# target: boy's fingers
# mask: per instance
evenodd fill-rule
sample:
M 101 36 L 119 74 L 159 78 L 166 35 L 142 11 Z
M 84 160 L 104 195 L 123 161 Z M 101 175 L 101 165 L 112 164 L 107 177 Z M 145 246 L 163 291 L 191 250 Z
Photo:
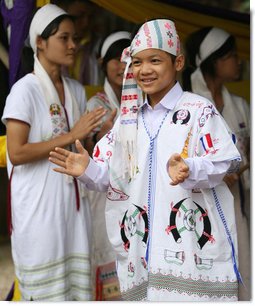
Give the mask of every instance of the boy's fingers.
M 65 162 L 53 157 L 50 157 L 49 160 L 53 163 L 63 168 L 65 168 Z
M 55 149 L 56 150 L 51 152 L 56 152 L 62 155 L 67 156 L 69 155 L 69 151 L 65 149 L 60 147 L 56 147 Z
M 82 145 L 80 141 L 78 139 L 75 141 L 75 145 L 77 150 L 81 155 L 85 150 Z
M 87 153 L 87 150 L 82 146 L 81 142 L 77 139 L 75 142 L 76 148 L 78 152 L 79 153 L 83 155 L 86 151 Z
M 66 156 L 62 154 L 60 154 L 54 151 L 52 151 L 50 152 L 50 156 L 52 159 L 53 157 L 55 161 L 56 159 L 59 160 L 64 161 L 66 158 Z
M 66 172 L 64 168 L 53 168 L 54 171 L 59 173 L 66 174 Z

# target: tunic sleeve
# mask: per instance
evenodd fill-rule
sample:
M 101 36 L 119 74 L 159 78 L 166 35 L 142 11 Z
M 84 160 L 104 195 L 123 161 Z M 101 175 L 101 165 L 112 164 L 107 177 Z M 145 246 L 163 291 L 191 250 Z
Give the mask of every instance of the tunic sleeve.
M 201 188 L 213 188 L 222 182 L 222 180 L 227 172 L 237 170 L 239 164 L 241 159 L 233 140 L 233 135 L 222 116 L 218 113 L 213 104 L 209 102 L 204 104 L 197 116 L 193 129 L 193 146 L 194 150 L 190 150 L 195 153 L 193 155 L 185 160 L 190 169 L 190 176 L 184 182 L 180 184 L 184 189 Z
M 34 112 L 32 100 L 33 102 L 33 90 L 27 86 L 29 84 L 24 84 L 23 80 L 21 80 L 13 86 L 6 100 L 6 104 L 4 110 L 2 118 L 2 122 L 6 125 L 7 119 L 14 119 L 18 120 L 23 121 L 31 125 L 33 121 L 33 110 Z M 36 96 L 34 96 L 34 101 L 36 98 Z
M 109 180 L 110 174 L 109 176 L 110 163 L 113 153 L 116 136 L 116 132 L 119 124 L 119 120 L 118 119 L 112 129 L 103 137 L 99 141 L 95 146 L 93 153 L 93 159 L 90 159 L 89 165 L 85 171 L 78 179 L 90 190 L 105 191 L 108 189 L 109 184 Z

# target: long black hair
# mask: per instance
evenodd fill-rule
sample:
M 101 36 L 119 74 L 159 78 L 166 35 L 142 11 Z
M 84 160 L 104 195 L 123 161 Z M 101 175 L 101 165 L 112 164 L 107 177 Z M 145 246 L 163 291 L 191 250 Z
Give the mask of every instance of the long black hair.
M 192 91 L 190 78 L 191 74 L 195 71 L 197 67 L 196 62 L 196 56 L 199 55 L 200 46 L 206 36 L 213 27 L 205 27 L 193 33 L 186 39 L 184 46 L 187 65 L 182 74 L 182 80 L 183 90 Z M 236 42 L 234 36 L 230 35 L 229 37 L 222 46 L 208 57 L 200 64 L 200 68 L 203 75 L 206 74 L 212 77 L 216 76 L 215 64 L 217 60 L 223 57 L 231 51 L 236 48 Z

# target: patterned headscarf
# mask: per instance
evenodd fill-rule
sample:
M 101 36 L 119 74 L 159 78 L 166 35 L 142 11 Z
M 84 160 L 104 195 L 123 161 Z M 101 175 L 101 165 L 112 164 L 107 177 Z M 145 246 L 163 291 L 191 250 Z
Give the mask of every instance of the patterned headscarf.
M 176 31 L 175 25 L 173 21 L 166 19 L 157 19 L 151 21 L 145 22 L 140 28 L 131 43 L 131 46 L 123 50 L 122 56 L 121 60 L 127 63 L 124 74 L 122 91 L 121 104 L 120 133 L 120 140 L 124 156 L 123 155 L 124 165 L 124 172 L 128 172 L 129 176 L 131 179 L 135 176 L 137 167 L 136 152 L 137 119 L 138 107 L 142 101 L 142 95 L 141 91 L 138 87 L 136 81 L 133 76 L 131 64 L 131 57 L 141 51 L 152 48 L 164 51 L 176 56 L 180 54 L 180 46 L 179 37 Z

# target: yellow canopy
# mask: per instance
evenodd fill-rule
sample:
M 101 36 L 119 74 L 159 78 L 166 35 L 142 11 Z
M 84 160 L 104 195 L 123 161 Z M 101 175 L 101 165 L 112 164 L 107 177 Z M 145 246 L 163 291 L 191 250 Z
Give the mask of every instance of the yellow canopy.
M 117 0 L 90 0 L 93 2 L 120 17 L 131 22 L 138 24 L 150 19 L 155 18 L 167 17 L 175 21 L 178 32 L 182 41 L 184 41 L 187 35 L 200 28 L 206 26 L 217 26 L 229 32 L 235 36 L 237 40 L 238 51 L 241 58 L 248 60 L 250 59 L 250 26 L 241 22 L 229 20 L 227 19 L 200 13 L 183 8 L 178 7 L 170 4 L 167 4 L 151 0 Z M 38 8 L 39 7 L 51 2 L 50 0 L 36 0 Z
M 175 22 L 181 41 L 184 41 L 187 35 L 200 28 L 206 26 L 217 26 L 229 32 L 235 36 L 237 41 L 238 51 L 241 58 L 248 60 L 250 59 L 250 25 L 242 23 L 200 13 L 182 8 L 169 4 L 167 4 L 151 0 L 117 0 L 91 0 L 91 1 L 122 18 L 134 23 L 142 23 L 149 19 L 156 18 L 166 17 L 171 19 Z
M 160 18 L 164 17 L 172 19 L 174 21 L 181 40 L 183 42 L 189 34 L 198 29 L 207 26 L 216 26 L 221 28 L 234 35 L 237 43 L 238 53 L 241 59 L 246 61 L 249 69 L 250 57 L 250 25 L 242 22 L 234 21 L 219 17 L 201 13 L 172 5 L 150 0 L 117 0 L 90 0 L 98 5 L 124 19 L 137 24 L 145 22 L 147 20 L 154 18 Z M 231 92 L 244 97 L 249 103 L 250 99 L 250 85 L 249 74 L 244 81 L 237 82 L 226 84 L 226 85 Z

